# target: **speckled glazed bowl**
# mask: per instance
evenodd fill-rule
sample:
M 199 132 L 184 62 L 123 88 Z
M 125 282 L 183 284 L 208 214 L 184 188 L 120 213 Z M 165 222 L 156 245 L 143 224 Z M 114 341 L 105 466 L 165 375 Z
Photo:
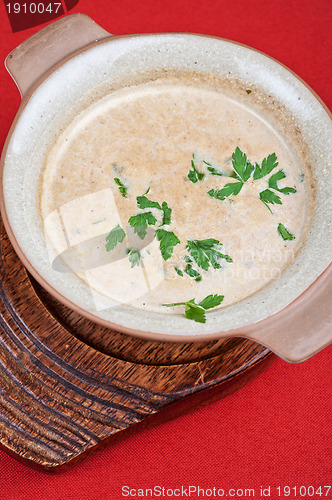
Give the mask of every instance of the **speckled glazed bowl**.
M 330 305 L 332 279 L 330 263 L 331 255 L 330 195 L 331 189 L 326 160 L 331 157 L 332 130 L 330 113 L 310 88 L 288 69 L 266 55 L 242 45 L 215 37 L 190 34 L 155 34 L 128 36 L 112 36 L 86 16 L 76 13 L 48 26 L 19 46 L 7 57 L 6 64 L 21 92 L 23 99 L 4 148 L 1 163 L 1 211 L 6 229 L 17 253 L 25 266 L 46 290 L 67 306 L 96 322 L 129 334 L 149 339 L 169 341 L 191 341 L 233 336 L 247 337 L 265 345 L 285 359 L 292 362 L 304 360 L 330 343 L 332 338 L 332 315 Z M 123 304 L 115 307 L 96 307 L 96 300 L 88 286 L 73 273 L 63 273 L 52 266 L 39 212 L 38 188 L 41 171 L 49 145 L 53 142 L 64 122 L 70 122 L 88 101 L 94 90 L 126 77 L 130 82 L 138 73 L 168 70 L 192 71 L 223 76 L 228 74 L 259 88 L 287 110 L 306 145 L 308 157 L 313 174 L 315 197 L 311 223 L 305 242 L 295 259 L 279 277 L 256 293 L 233 305 L 210 312 L 206 325 L 189 321 L 178 310 L 171 314 L 158 314 L 136 309 Z

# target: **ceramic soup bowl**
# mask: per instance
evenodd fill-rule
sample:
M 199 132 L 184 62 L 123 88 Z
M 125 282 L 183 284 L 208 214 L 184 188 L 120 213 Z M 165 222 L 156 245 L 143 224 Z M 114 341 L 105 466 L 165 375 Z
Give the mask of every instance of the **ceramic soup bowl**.
M 328 173 L 332 138 L 331 116 L 323 103 L 301 79 L 275 60 L 246 46 L 215 37 L 191 34 L 147 34 L 128 36 L 112 36 L 83 14 L 74 14 L 52 23 L 15 49 L 7 58 L 6 65 L 22 93 L 22 103 L 9 134 L 1 159 L 1 212 L 10 240 L 26 268 L 48 292 L 69 307 L 97 323 L 142 338 L 169 341 L 199 341 L 234 336 L 250 338 L 267 346 L 281 357 L 292 362 L 304 360 L 330 343 L 332 335 L 331 290 L 331 227 L 330 223 L 331 183 Z M 272 175 L 283 170 L 287 155 L 277 151 L 280 165 L 264 179 L 255 174 L 255 146 L 264 134 L 271 135 L 283 145 L 290 141 L 303 171 L 302 178 L 283 183 L 283 173 L 271 179 Z M 236 257 L 252 246 L 254 257 L 264 248 L 267 240 L 292 256 L 276 266 L 276 274 L 257 285 L 254 277 L 247 278 Z M 189 301 L 195 297 L 199 301 L 211 294 L 225 295 L 224 302 L 204 312 L 200 306 L 198 314 L 206 314 L 206 323 L 190 320 L 185 314 L 185 305 L 165 307 L 164 303 Z M 207 268 L 192 250 L 194 236 L 198 240 L 213 238 L 223 243 L 222 265 L 211 260 Z M 175 236 L 182 216 L 192 228 L 198 213 L 197 234 L 191 232 L 178 257 L 181 266 L 169 265 L 181 244 L 169 240 L 171 231 Z M 247 154 L 252 166 L 249 178 L 233 171 L 236 145 Z M 252 210 L 255 232 L 248 218 L 239 231 L 236 210 L 247 206 L 256 188 L 257 193 Z M 241 194 L 210 196 L 226 186 L 226 175 L 229 183 L 236 182 L 243 190 Z M 264 128 L 240 133 L 244 114 Z M 120 212 L 128 207 L 129 213 L 146 219 L 138 230 Z M 305 180 L 303 218 L 291 200 L 299 200 L 303 176 Z M 106 242 L 110 230 L 118 228 L 119 234 L 112 233 L 109 246 L 125 249 L 125 254 L 108 252 Z M 174 173 L 185 156 L 189 173 L 176 178 Z M 227 234 L 233 237 L 232 228 L 237 228 L 238 250 L 228 243 Z M 170 106 L 178 104 L 182 111 L 183 120 L 169 112 Z M 95 169 L 108 168 L 109 182 L 97 176 Z M 89 190 L 79 183 L 91 166 Z M 198 153 L 191 142 L 195 130 L 201 142 Z M 282 205 L 265 198 L 267 190 L 282 200 Z M 229 152 L 224 159 L 227 172 L 215 172 L 223 167 L 221 147 Z M 275 225 L 274 233 L 260 225 L 263 219 Z M 157 170 L 165 158 L 170 158 L 170 169 Z M 113 145 L 120 139 L 126 143 L 118 146 L 120 166 Z M 283 223 L 294 210 L 293 228 Z M 105 124 L 111 114 L 110 129 L 103 138 Z M 169 143 L 172 133 L 176 142 L 171 155 Z M 221 99 L 226 99 L 228 108 L 221 112 Z M 284 209 L 284 219 L 276 219 L 275 214 Z M 240 270 L 240 277 L 230 275 L 232 269 Z M 112 128 L 124 122 L 122 132 Z M 204 233 L 204 224 L 210 223 L 210 232 Z M 153 112 L 159 114 L 158 122 L 152 121 Z M 198 203 L 203 187 L 206 198 Z M 108 272 L 114 278 L 109 290 Z M 66 178 L 71 169 L 77 177 Z M 81 150 L 76 143 L 77 137 L 81 137 Z M 246 291 L 237 295 L 236 286 Z M 291 185 L 291 192 L 279 191 Z M 170 291 L 169 281 L 173 287 L 175 301 Z M 147 149 L 142 148 L 143 134 Z M 151 307 L 144 306 L 151 297 Z

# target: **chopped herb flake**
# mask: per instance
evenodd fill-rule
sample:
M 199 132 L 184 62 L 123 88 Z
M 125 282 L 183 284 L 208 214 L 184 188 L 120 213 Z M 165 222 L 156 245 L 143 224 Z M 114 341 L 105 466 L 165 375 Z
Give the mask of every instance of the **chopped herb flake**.
M 238 175 L 234 172 L 229 173 L 227 172 L 223 172 L 215 168 L 215 167 L 210 166 L 206 168 L 211 175 L 219 176 L 230 177 L 236 178 L 237 176 Z
M 120 193 L 123 197 L 127 198 L 127 194 L 128 188 L 121 182 L 119 178 L 115 177 L 117 178 L 114 178 L 115 183 L 118 185 Z
M 214 167 L 210 166 L 207 169 L 211 175 L 221 176 L 225 176 L 225 174 L 219 170 Z
M 191 170 L 189 170 L 188 175 L 189 180 L 193 183 L 195 183 L 203 179 L 205 175 L 204 173 L 198 171 L 195 165 L 194 159 L 194 155 L 193 153 L 193 158 L 191 161 Z
M 194 269 L 193 268 L 191 263 L 188 263 L 185 269 L 185 273 L 189 276 L 193 278 L 194 278 L 195 281 L 198 282 L 202 280 L 202 277 L 200 273 Z
M 279 223 L 278 227 L 278 231 L 281 236 L 285 241 L 287 240 L 291 240 L 295 239 L 295 236 L 287 230 L 285 226 L 283 224 Z
M 127 252 L 129 256 L 129 260 L 131 264 L 131 268 L 133 268 L 135 265 L 139 266 L 141 255 L 139 250 L 135 249 L 128 249 Z
M 163 212 L 163 216 L 162 225 L 169 225 L 171 222 L 171 215 L 172 209 L 169 207 L 168 206 L 166 202 L 163 202 L 161 208 Z

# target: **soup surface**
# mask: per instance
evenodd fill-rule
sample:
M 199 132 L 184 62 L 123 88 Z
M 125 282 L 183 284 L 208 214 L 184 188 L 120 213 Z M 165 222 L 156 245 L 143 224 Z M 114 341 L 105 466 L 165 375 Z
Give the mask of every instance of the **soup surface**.
M 137 308 L 170 314 L 174 309 L 163 307 L 165 303 L 184 302 L 194 298 L 199 301 L 210 294 L 221 294 L 225 297 L 219 307 L 228 306 L 253 294 L 278 277 L 294 257 L 301 246 L 305 235 L 309 212 L 307 172 L 303 160 L 282 127 L 266 113 L 261 113 L 254 104 L 254 91 L 249 89 L 237 99 L 237 90 L 232 93 L 206 78 L 166 75 L 157 79 L 111 92 L 82 111 L 59 136 L 49 153 L 40 184 L 40 207 L 53 266 L 63 272 L 73 271 L 90 286 L 92 293 L 99 292 L 95 305 L 98 310 L 109 306 L 112 301 L 127 303 Z

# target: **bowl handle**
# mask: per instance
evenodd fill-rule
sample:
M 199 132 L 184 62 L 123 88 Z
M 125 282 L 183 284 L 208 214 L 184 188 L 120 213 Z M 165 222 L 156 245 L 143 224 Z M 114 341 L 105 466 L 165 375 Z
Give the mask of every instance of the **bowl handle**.
M 276 354 L 288 361 L 294 363 L 303 361 L 329 345 L 332 341 L 332 310 L 331 306 L 332 294 L 332 264 L 331 264 L 306 291 L 290 304 L 278 313 L 269 317 L 262 321 L 244 328 L 241 332 L 241 336 L 254 340 L 266 346 Z M 235 332 L 232 336 L 236 336 Z
M 7 57 L 5 62 L 5 66 L 15 82 L 20 92 L 22 97 L 31 93 L 30 90 L 52 69 L 59 65 L 59 63 L 84 47 L 112 35 L 97 24 L 89 17 L 84 14 L 79 13 L 68 15 L 54 22 L 45 27 L 29 38 L 13 50 Z

